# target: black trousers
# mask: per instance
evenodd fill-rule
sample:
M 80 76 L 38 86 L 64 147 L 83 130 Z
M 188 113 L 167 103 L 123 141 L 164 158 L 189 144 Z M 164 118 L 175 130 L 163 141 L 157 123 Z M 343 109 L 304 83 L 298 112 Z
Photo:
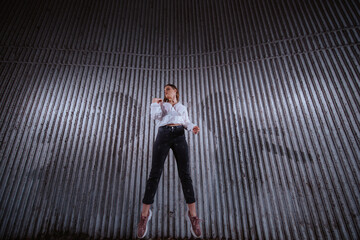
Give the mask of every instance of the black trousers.
M 195 202 L 194 190 L 190 173 L 189 152 L 187 142 L 185 136 L 185 128 L 181 125 L 176 126 L 163 126 L 159 127 L 155 142 L 154 142 L 153 146 L 152 165 L 149 177 L 146 183 L 145 193 L 143 198 L 142 203 L 147 204 L 152 204 L 156 193 L 161 175 L 163 171 L 164 165 L 165 160 L 169 152 L 170 147 L 172 149 L 176 160 L 178 172 L 179 177 L 181 181 L 183 193 L 187 204 Z

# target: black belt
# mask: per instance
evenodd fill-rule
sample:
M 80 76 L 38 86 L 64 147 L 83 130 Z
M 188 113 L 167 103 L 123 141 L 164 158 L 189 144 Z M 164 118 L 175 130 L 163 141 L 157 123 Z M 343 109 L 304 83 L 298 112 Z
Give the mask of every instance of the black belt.
M 160 127 L 163 128 L 179 128 L 184 126 L 182 125 L 177 125 L 173 126 L 165 125 Z

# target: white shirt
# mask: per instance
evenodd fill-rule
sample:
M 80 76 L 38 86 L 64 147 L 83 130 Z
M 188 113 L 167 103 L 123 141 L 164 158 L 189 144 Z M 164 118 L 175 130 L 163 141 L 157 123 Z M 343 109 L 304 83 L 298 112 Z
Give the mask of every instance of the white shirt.
M 178 101 L 173 107 L 171 103 L 167 102 L 161 102 L 159 103 L 151 103 L 151 119 L 156 120 L 156 126 L 159 127 L 169 124 L 182 124 L 185 128 L 186 130 L 190 131 L 197 125 L 190 122 L 188 114 L 187 107 L 182 104 Z

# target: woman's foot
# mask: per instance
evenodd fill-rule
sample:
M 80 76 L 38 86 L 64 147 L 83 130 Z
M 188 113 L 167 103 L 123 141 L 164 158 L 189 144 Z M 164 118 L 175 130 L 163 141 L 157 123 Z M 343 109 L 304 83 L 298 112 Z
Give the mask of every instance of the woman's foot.
M 137 233 L 137 237 L 140 238 L 144 238 L 147 233 L 148 229 L 148 223 L 152 216 L 152 212 L 149 208 L 149 211 L 148 216 L 140 216 L 140 220 L 138 224 Z
M 191 216 L 189 210 L 187 210 L 186 217 L 190 224 L 191 225 L 190 229 L 192 234 L 195 238 L 199 238 L 201 237 L 201 233 L 200 222 L 204 221 L 196 216 Z

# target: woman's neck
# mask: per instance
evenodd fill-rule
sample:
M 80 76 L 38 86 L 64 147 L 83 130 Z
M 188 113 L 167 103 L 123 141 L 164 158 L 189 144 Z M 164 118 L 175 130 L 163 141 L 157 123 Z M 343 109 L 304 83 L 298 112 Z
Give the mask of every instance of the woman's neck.
M 168 100 L 169 103 L 173 105 L 174 105 L 178 102 L 175 100 Z

